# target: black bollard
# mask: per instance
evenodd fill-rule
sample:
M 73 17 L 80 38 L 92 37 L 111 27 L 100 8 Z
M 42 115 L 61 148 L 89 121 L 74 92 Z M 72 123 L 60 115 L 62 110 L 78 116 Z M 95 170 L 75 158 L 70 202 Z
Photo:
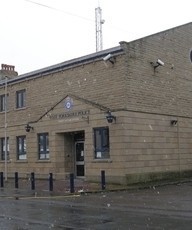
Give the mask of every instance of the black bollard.
M 51 173 L 49 173 L 49 191 L 53 191 L 53 174 Z
M 101 172 L 101 186 L 102 190 L 105 190 L 106 186 L 105 177 L 105 172 L 103 169 Z
M 33 171 L 31 174 L 31 190 L 35 190 L 35 173 Z
M 70 193 L 74 193 L 74 175 L 72 172 L 70 175 Z
M 3 188 L 4 187 L 4 183 L 3 172 L 0 172 L 0 187 Z
M 15 188 L 18 189 L 19 188 L 18 177 L 18 172 L 15 172 Z

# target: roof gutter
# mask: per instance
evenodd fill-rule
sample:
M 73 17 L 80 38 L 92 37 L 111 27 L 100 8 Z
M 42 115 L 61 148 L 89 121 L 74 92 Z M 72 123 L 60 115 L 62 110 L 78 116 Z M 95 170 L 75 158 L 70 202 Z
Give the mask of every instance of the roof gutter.
M 8 80 L 9 85 L 10 84 L 20 82 L 25 80 L 32 79 L 44 76 L 50 74 L 51 74 L 75 67 L 95 61 L 99 60 L 105 56 L 105 55 L 111 53 L 109 54 L 117 55 L 123 53 L 125 53 L 124 52 L 121 46 L 116 47 L 112 48 L 111 48 L 88 55 L 77 58 L 67 61 L 54 65 L 44 68 L 34 71 L 24 74 L 18 76 L 18 77 Z M 4 85 L 4 83 L 1 84 Z

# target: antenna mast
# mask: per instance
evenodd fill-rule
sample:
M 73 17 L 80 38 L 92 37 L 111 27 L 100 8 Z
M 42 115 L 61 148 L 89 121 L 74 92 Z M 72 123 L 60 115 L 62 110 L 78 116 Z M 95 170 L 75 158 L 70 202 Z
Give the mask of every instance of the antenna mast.
M 103 25 L 105 21 L 102 18 L 102 9 L 100 7 L 96 7 L 98 8 L 95 8 L 95 15 L 96 31 L 96 52 L 101 51 L 103 48 L 103 44 L 102 29 L 102 23 Z

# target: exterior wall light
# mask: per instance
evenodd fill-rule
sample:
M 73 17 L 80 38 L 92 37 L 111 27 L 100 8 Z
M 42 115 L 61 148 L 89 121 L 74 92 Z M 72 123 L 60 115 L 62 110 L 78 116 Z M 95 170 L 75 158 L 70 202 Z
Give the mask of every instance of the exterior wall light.
M 31 132 L 29 131 L 33 130 L 33 127 L 28 124 L 25 126 L 26 133 L 27 132 Z
M 112 115 L 110 110 L 109 112 L 108 110 L 106 118 L 108 123 L 113 123 L 113 120 L 116 124 L 116 116 Z
M 177 120 L 171 120 L 171 124 L 172 126 L 176 126 L 178 122 Z

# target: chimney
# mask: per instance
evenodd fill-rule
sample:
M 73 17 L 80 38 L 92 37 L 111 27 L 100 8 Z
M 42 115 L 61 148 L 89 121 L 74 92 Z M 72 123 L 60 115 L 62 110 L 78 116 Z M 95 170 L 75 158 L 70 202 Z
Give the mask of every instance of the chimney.
M 8 77 L 9 79 L 14 78 L 18 76 L 18 74 L 15 70 L 15 66 L 11 65 L 3 64 L 1 64 L 0 77 L 0 79 L 3 79 L 4 77 Z

